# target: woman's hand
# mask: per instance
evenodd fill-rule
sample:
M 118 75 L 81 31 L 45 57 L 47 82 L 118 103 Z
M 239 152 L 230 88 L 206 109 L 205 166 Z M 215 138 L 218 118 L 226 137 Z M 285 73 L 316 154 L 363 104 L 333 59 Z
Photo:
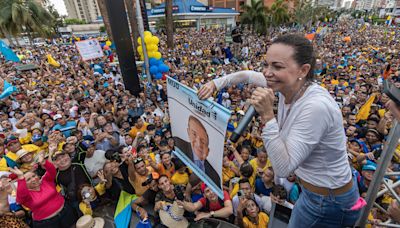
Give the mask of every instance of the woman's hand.
M 39 152 L 38 156 L 38 160 L 37 160 L 39 165 L 43 166 L 45 163 L 46 162 L 45 157 L 44 151 L 40 151 L 42 152 Z
M 105 183 L 107 182 L 107 179 L 106 178 L 103 170 L 99 170 L 97 173 L 97 176 L 100 180 L 100 182 Z
M 24 179 L 23 172 L 19 169 L 16 167 L 15 168 L 9 167 L 10 172 L 11 172 L 18 176 L 18 179 Z
M 198 94 L 199 99 L 204 100 L 202 99 L 206 99 L 212 96 L 217 89 L 214 82 L 212 81 L 211 81 L 207 83 L 200 88 L 197 94 Z
M 273 90 L 268 88 L 264 88 L 258 87 L 253 93 L 251 97 L 250 102 L 256 110 L 259 115 L 260 115 L 261 119 L 264 124 L 270 120 L 274 118 L 273 106 L 274 104 L 275 96 Z

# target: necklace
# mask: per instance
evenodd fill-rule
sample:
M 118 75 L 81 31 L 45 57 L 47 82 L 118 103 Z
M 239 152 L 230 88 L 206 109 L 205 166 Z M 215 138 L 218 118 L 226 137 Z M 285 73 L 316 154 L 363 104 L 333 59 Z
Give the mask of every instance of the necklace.
M 289 107 L 287 110 L 288 111 L 284 114 L 283 112 L 282 114 L 279 125 L 279 131 L 281 131 L 290 113 L 291 109 L 300 97 L 300 95 L 313 83 L 309 81 L 306 81 L 304 85 L 299 89 L 295 95 L 294 95 Z M 282 117 L 285 116 L 284 118 Z

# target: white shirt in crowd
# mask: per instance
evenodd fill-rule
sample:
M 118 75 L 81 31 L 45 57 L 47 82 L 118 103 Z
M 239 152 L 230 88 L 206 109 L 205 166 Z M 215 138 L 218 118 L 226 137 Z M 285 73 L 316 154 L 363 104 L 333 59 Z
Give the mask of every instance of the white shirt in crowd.
M 311 84 L 304 93 L 302 97 L 292 104 L 284 104 L 285 99 L 283 95 L 279 93 L 278 118 L 274 118 L 265 124 L 262 132 L 262 136 L 266 150 L 275 172 L 278 177 L 287 177 L 293 170 L 297 176 L 303 180 L 316 186 L 334 189 L 342 187 L 350 181 L 352 174 L 347 157 L 346 146 L 346 137 L 343 128 L 343 121 L 341 112 L 338 106 L 327 90 L 316 84 Z M 214 80 L 217 90 L 233 84 L 246 83 L 262 87 L 266 87 L 267 83 L 265 78 L 262 73 L 251 71 L 240 71 Z M 289 114 L 287 117 L 288 109 L 292 106 Z M 280 130 L 279 122 L 282 125 Z
M 106 161 L 105 155 L 105 151 L 101 150 L 95 150 L 93 156 L 89 158 L 87 156 L 85 159 L 84 163 L 89 174 L 92 177 L 96 176 L 97 172 L 102 169 Z

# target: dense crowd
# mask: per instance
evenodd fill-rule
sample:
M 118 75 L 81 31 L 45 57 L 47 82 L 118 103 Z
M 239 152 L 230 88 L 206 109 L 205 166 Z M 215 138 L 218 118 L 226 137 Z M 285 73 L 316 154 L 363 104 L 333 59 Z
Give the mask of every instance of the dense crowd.
M 220 199 L 173 154 L 174 142 L 170 128 L 166 83 L 162 80 L 148 81 L 145 75 L 139 74 L 143 91 L 136 97 L 125 90 L 115 54 L 87 62 L 83 61 L 74 45 L 65 40 L 48 46 L 20 48 L 16 50 L 23 64 L 36 64 L 39 69 L 18 71 L 13 64 L 0 58 L 0 77 L 18 88 L 10 97 L 0 100 L 0 227 L 17 224 L 21 227 L 69 227 L 78 221 L 77 227 L 101 226 L 105 220 L 90 217 L 104 217 L 102 207 L 116 208 L 121 195 L 131 195 L 133 218 L 148 219 L 154 226 L 185 227 L 190 223 L 198 223 L 205 218 L 215 218 L 244 227 L 267 227 L 273 202 L 292 208 L 301 193 L 295 174 L 283 179 L 275 175 L 261 138 L 261 127 L 256 117 L 237 143 L 225 146 L 222 175 L 225 199 Z M 335 99 L 343 115 L 343 127 L 347 137 L 348 157 L 361 195 L 365 197 L 394 118 L 386 106 L 389 97 L 382 93 L 382 79 L 384 74 L 400 89 L 399 33 L 391 27 L 369 25 L 364 31 L 350 21 L 321 25 L 325 32 L 316 36 L 313 42 L 317 51 L 316 79 Z M 288 28 L 269 32 L 269 36 L 260 36 L 244 30 L 241 44 L 233 45 L 225 42 L 225 34 L 222 29 L 182 30 L 175 33 L 175 46 L 173 50 L 166 48 L 166 36 L 160 33 L 160 51 L 170 69 L 168 75 L 196 90 L 210 80 L 241 70 L 263 71 L 266 50 L 271 41 L 281 34 L 299 31 Z M 214 100 L 232 111 L 227 137 L 236 126 L 248 108 L 253 86 L 244 84 L 227 88 L 215 94 Z M 400 222 L 400 209 L 393 197 L 387 192 L 376 201 L 384 209 L 388 209 L 394 219 Z M 368 219 L 373 223 L 388 220 L 388 215 L 374 207 Z M 391 160 L 390 171 L 400 171 L 400 149 Z M 45 60 L 48 53 L 61 64 L 55 68 Z M 391 176 L 388 181 L 395 182 L 399 177 Z

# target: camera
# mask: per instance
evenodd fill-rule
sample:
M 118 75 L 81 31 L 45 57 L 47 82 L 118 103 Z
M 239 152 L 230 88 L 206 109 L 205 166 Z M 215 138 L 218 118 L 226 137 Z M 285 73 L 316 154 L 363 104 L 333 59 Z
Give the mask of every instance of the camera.
M 184 199 L 184 191 L 183 186 L 179 185 L 176 185 L 174 188 L 174 192 L 176 196 L 177 199 L 181 201 L 185 200 Z

